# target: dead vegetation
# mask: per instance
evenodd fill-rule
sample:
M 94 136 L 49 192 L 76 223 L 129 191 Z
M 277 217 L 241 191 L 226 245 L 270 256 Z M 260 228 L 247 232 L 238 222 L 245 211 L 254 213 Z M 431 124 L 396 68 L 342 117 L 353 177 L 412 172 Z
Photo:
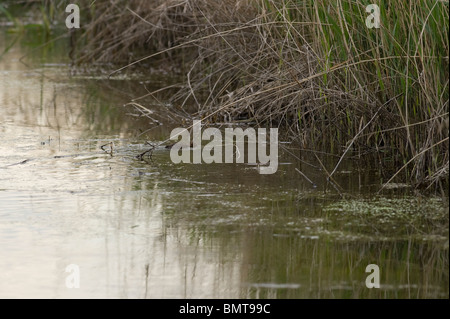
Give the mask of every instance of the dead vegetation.
M 130 67 L 164 62 L 180 68 L 184 80 L 170 98 L 173 104 L 207 123 L 228 122 L 242 122 L 281 127 L 303 149 L 329 152 L 341 156 L 335 167 L 328 168 L 332 175 L 344 157 L 357 154 L 359 158 L 375 153 L 381 164 L 389 162 L 397 169 L 388 176 L 420 186 L 448 189 L 449 152 L 448 147 L 448 50 L 448 1 L 381 1 L 381 29 L 370 29 L 365 26 L 365 1 L 215 0 L 134 0 L 128 1 L 98 0 L 93 4 L 86 0 L 84 11 L 90 11 L 89 24 L 80 40 L 79 62 L 112 62 L 124 65 L 115 72 L 121 72 Z

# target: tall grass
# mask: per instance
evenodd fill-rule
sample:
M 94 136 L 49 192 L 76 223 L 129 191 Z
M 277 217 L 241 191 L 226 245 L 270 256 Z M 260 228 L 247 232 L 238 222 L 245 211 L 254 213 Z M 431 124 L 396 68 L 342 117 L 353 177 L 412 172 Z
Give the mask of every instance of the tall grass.
M 145 0 L 117 1 L 85 1 L 85 12 L 89 12 L 91 23 L 85 27 L 84 44 L 78 61 L 114 61 L 128 66 L 160 61 L 182 66 L 184 80 L 182 88 L 173 95 L 173 103 L 184 109 L 195 107 L 194 116 L 209 122 L 238 121 L 255 122 L 259 125 L 274 125 L 284 128 L 302 149 L 331 151 L 342 156 L 334 167 L 328 169 L 331 175 L 337 170 L 343 158 L 352 155 L 376 154 L 381 164 L 394 163 L 397 169 L 391 173 L 389 180 L 409 181 L 417 186 L 431 186 L 448 187 L 449 153 L 448 149 L 449 49 L 449 24 L 448 1 L 422 0 L 410 1 L 326 0 L 322 1 L 280 0 Z M 382 25 L 379 29 L 366 27 L 366 6 L 374 1 L 380 8 Z
M 372 138 L 372 145 L 385 145 L 398 151 L 404 161 L 413 157 L 410 173 L 412 179 L 416 181 L 426 179 L 441 169 L 448 170 L 448 53 L 449 49 L 448 34 L 449 22 L 447 2 L 421 0 L 423 1 L 379 1 L 382 25 L 378 31 L 364 27 L 366 15 L 364 8 L 369 3 L 348 1 L 332 1 L 316 2 L 312 11 L 316 12 L 317 19 L 328 24 L 316 30 L 315 37 L 321 41 L 321 45 L 317 48 L 320 56 L 326 56 L 332 65 L 345 62 L 345 72 L 338 77 L 339 87 L 348 91 L 353 90 L 355 96 L 368 102 L 383 103 L 392 99 L 392 103 L 386 106 L 390 119 L 379 121 L 365 135 Z M 394 130 L 398 132 L 386 134 L 385 130 Z M 354 127 L 352 134 L 359 132 L 359 128 Z

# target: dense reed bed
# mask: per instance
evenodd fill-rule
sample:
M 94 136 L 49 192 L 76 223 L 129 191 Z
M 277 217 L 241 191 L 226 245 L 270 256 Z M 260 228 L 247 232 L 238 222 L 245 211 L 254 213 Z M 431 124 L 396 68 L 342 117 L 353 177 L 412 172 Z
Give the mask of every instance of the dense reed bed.
M 165 62 L 179 69 L 184 82 L 172 96 L 172 104 L 181 109 L 190 109 L 192 116 L 210 123 L 224 122 L 249 122 L 280 127 L 295 141 L 302 150 L 327 152 L 339 155 L 335 166 L 327 168 L 332 176 L 344 157 L 376 155 L 381 166 L 387 163 L 396 169 L 389 173 L 386 181 L 400 181 L 441 191 L 448 188 L 449 152 L 448 134 L 449 88 L 449 24 L 448 1 L 420 0 L 374 1 L 380 8 L 380 28 L 370 28 L 366 26 L 368 0 L 309 1 L 293 0 L 144 0 L 116 1 L 108 0 L 86 1 L 81 5 L 85 23 L 79 42 L 78 62 L 112 62 L 123 65 L 118 72 L 127 67 Z

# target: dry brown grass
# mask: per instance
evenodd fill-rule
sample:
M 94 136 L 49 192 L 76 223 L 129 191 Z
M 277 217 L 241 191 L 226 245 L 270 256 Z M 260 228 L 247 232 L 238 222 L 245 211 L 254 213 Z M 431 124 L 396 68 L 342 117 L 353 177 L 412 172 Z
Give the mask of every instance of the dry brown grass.
M 243 122 L 282 127 L 304 149 L 321 150 L 341 155 L 340 160 L 329 171 L 333 174 L 345 156 L 375 154 L 382 164 L 388 160 L 399 170 L 389 175 L 417 185 L 448 187 L 448 72 L 442 70 L 448 69 L 448 3 L 423 0 L 413 4 L 407 1 L 381 3 L 384 23 L 379 31 L 367 29 L 364 24 L 366 15 L 362 1 L 321 2 L 280 0 L 161 0 L 99 1 L 91 9 L 91 23 L 84 33 L 85 44 L 79 56 L 80 62 L 93 61 L 122 63 L 121 71 L 128 67 L 157 61 L 180 66 L 184 77 L 183 86 L 172 95 L 172 102 L 181 109 L 195 109 L 193 116 L 212 123 L 223 122 Z

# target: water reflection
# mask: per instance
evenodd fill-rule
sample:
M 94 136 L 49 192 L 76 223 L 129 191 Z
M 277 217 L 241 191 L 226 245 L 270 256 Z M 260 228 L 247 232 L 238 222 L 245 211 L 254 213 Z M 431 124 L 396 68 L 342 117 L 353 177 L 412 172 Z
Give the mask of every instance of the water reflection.
M 355 194 L 353 201 L 344 201 L 335 193 L 325 193 L 325 178 L 319 169 L 296 163 L 289 157 L 283 158 L 277 175 L 264 176 L 248 165 L 173 165 L 166 150 L 157 151 L 147 164 L 134 157 L 145 149 L 145 140 L 159 141 L 167 138 L 172 126 L 159 125 L 142 135 L 153 123 L 146 118 L 126 115 L 133 110 L 117 106 L 127 103 L 131 97 L 145 94 L 146 90 L 138 81 L 101 81 L 80 75 L 70 79 L 68 65 L 51 63 L 60 60 L 58 45 L 38 51 L 25 60 L 32 68 L 18 62 L 25 49 L 16 45 L 0 59 L 0 297 L 91 298 L 372 298 L 448 298 L 448 216 L 441 202 L 423 205 L 404 195 L 419 211 L 430 212 L 404 226 L 405 221 L 392 212 L 403 211 L 406 203 L 397 204 L 382 200 L 383 207 L 371 198 L 360 199 L 359 195 L 372 189 L 378 171 L 363 170 L 351 162 L 345 163 L 336 178 L 347 192 Z M 373 262 L 381 268 L 381 289 L 367 289 L 365 267 Z M 80 266 L 80 289 L 68 289 L 65 283 L 68 273 L 64 271 L 69 263 Z M 294 171 L 298 166 L 319 186 L 315 189 Z M 103 151 L 99 146 L 114 142 L 114 157 Z M 373 216 L 381 210 L 385 219 L 380 223 Z M 3 44 L 10 40 L 3 33 Z

